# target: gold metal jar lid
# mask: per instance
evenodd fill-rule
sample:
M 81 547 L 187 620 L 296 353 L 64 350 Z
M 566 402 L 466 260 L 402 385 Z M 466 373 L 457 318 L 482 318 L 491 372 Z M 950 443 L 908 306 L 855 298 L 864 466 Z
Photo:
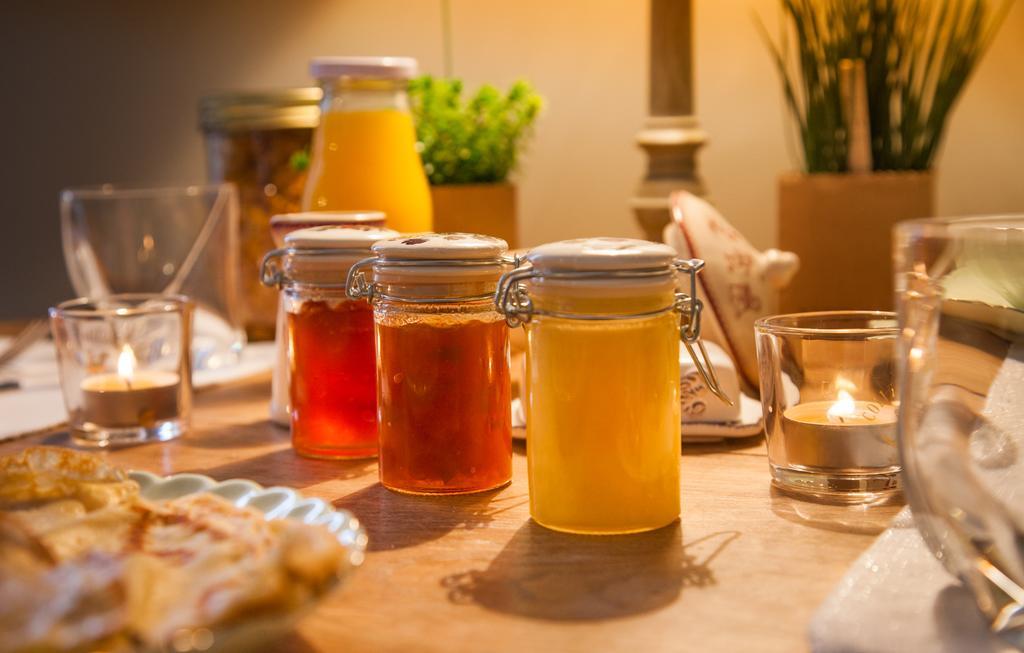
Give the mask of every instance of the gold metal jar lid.
M 233 131 L 291 129 L 314 129 L 319 123 L 319 103 L 322 98 L 322 90 L 318 87 L 299 87 L 293 88 L 241 91 L 229 91 L 207 95 L 200 100 L 199 107 L 200 125 L 203 131 Z

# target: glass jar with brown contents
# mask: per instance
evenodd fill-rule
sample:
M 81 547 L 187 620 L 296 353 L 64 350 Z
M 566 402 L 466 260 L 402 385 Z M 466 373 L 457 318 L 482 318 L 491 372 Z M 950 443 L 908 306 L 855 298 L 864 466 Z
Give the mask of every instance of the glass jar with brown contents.
M 241 207 L 239 255 L 243 319 L 250 340 L 271 339 L 275 329 L 276 293 L 260 285 L 256 272 L 263 253 L 274 247 L 269 226 L 271 215 L 298 211 L 305 184 L 309 148 L 313 132 L 319 121 L 318 103 L 322 94 L 319 88 L 294 88 L 262 91 L 223 93 L 204 97 L 200 104 L 200 121 L 205 140 L 208 177 L 213 181 L 230 181 L 238 185 Z

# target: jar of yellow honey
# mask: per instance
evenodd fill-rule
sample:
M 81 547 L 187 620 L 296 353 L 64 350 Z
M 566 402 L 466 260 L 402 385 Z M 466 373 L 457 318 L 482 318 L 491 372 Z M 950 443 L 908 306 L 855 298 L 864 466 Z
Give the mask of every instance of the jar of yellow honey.
M 672 523 L 680 516 L 680 340 L 685 344 L 710 388 L 719 388 L 698 336 L 701 304 L 696 297 L 696 275 L 703 265 L 702 260 L 679 260 L 670 246 L 632 239 L 594 238 L 549 243 L 530 251 L 517 269 L 503 276 L 495 300 L 511 327 L 524 324 L 527 338 L 525 396 L 529 490 L 532 519 L 547 528 L 574 533 L 617 534 L 653 530 Z M 685 292 L 676 291 L 682 274 L 686 279 Z

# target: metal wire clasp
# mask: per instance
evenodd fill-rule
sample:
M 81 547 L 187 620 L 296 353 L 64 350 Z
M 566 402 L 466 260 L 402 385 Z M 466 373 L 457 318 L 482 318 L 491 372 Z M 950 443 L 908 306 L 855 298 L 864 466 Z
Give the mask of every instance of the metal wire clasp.
M 506 323 L 513 329 L 531 321 L 534 307 L 527 291 L 521 282 L 535 276 L 532 266 L 518 267 L 521 262 L 517 257 L 509 262 L 516 268 L 501 277 L 495 295 L 495 304 L 497 311 L 505 316 Z
M 683 260 L 674 261 L 673 266 L 678 272 L 685 274 L 689 277 L 689 294 L 677 291 L 675 306 L 680 315 L 680 338 L 687 350 L 708 390 L 727 405 L 732 406 L 734 402 L 722 390 L 716 372 L 701 338 L 701 318 L 703 303 L 697 296 L 697 274 L 705 267 L 705 261 L 698 259 Z
M 287 247 L 269 251 L 262 259 L 260 267 L 260 281 L 264 286 L 277 288 L 281 286 L 286 279 L 281 265 L 281 261 L 288 251 Z
M 375 294 L 375 284 L 367 278 L 363 268 L 371 265 L 378 260 L 377 256 L 372 256 L 360 260 L 351 266 L 348 272 L 346 280 L 346 295 L 352 300 L 365 299 L 371 302 Z

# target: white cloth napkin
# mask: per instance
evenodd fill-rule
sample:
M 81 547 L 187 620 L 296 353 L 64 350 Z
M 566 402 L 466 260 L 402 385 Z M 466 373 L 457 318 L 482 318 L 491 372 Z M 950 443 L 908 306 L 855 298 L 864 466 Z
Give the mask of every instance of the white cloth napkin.
M 20 389 L 0 391 L 0 441 L 49 429 L 64 423 L 68 419 L 60 387 L 55 354 L 52 343 L 46 341 L 35 344 L 8 366 L 0 370 L 0 378 L 18 380 Z M 193 383 L 196 391 L 238 381 L 267 372 L 273 367 L 276 350 L 272 343 L 253 343 L 246 347 L 238 364 L 230 367 L 198 372 L 194 374 Z M 0 349 L 5 345 L 4 339 L 0 339 Z
M 921 651 L 951 653 L 1008 653 L 1015 650 L 990 632 L 971 595 L 932 555 L 914 525 L 910 511 L 907 507 L 897 515 L 892 524 L 856 562 L 813 617 L 809 630 L 811 649 L 816 653 L 900 653 Z

